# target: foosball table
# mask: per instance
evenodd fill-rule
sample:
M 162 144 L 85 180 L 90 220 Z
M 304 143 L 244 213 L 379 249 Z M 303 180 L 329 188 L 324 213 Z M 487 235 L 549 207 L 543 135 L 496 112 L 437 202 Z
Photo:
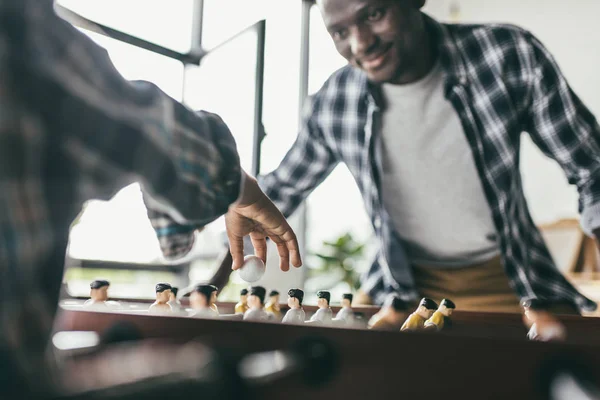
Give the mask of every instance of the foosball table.
M 234 303 L 218 303 L 221 314 L 231 314 L 219 319 L 205 319 L 145 314 L 141 312 L 90 312 L 71 307 L 60 312 L 56 330 L 62 332 L 95 331 L 101 338 L 120 326 L 127 326 L 140 339 L 166 339 L 179 344 L 198 341 L 235 361 L 242 380 L 247 381 L 248 398 L 271 399 L 406 398 L 484 398 L 521 399 L 574 398 L 557 396 L 569 388 L 594 390 L 593 384 L 600 381 L 600 337 L 595 334 L 600 326 L 600 319 L 590 317 L 558 316 L 568 331 L 564 342 L 532 342 L 526 339 L 527 331 L 520 314 L 456 311 L 452 316 L 452 329 L 441 332 L 387 332 L 366 330 L 366 321 L 380 309 L 370 306 L 353 308 L 358 324 L 353 327 L 302 325 L 285 325 L 280 323 L 243 321 L 232 314 Z M 308 316 L 317 307 L 304 306 Z M 249 358 L 263 363 L 248 363 Z

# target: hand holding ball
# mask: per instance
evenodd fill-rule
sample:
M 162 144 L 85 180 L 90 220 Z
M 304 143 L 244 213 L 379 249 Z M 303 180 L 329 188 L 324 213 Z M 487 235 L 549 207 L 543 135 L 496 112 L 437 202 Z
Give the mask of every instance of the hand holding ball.
M 248 255 L 244 257 L 244 262 L 242 266 L 239 270 L 240 277 L 245 281 L 250 283 L 255 282 L 261 279 L 265 272 L 266 268 L 264 262 L 259 257 L 252 255 Z

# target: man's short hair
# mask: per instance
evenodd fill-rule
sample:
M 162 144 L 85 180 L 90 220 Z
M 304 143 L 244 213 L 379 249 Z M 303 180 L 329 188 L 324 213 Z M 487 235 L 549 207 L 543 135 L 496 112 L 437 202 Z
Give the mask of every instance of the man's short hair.
M 266 290 L 264 287 L 260 286 L 252 286 L 250 289 L 249 294 L 252 295 L 257 296 L 260 300 L 261 304 L 264 304 L 264 300 L 266 295 Z
M 157 283 L 155 287 L 155 292 L 157 293 L 161 293 L 165 291 L 166 290 L 171 290 L 172 288 L 172 286 L 170 284 L 166 283 Z
M 449 309 L 455 309 L 456 307 L 454 303 L 451 300 L 447 299 L 443 299 L 440 304 L 440 305 L 444 306 Z
M 408 303 L 403 300 L 398 296 L 392 294 L 387 297 L 384 303 L 384 307 L 390 307 L 399 312 L 402 311 L 407 311 L 409 307 Z
M 272 290 L 271 292 L 270 290 L 269 297 L 271 297 L 276 296 L 281 294 L 276 290 Z
M 105 280 L 93 280 L 95 281 L 91 282 L 90 287 L 92 289 L 99 289 L 105 286 L 110 286 L 110 285 L 109 281 Z
M 353 294 L 349 293 L 346 293 L 342 295 L 342 299 L 346 299 L 350 301 L 350 304 L 353 300 Z
M 522 306 L 523 308 L 530 309 L 536 311 L 537 311 L 547 310 L 547 303 L 541 300 L 537 299 L 531 299 L 529 300 L 523 301 Z
M 438 307 L 437 303 L 431 299 L 429 298 L 422 298 L 419 304 L 419 306 L 424 306 L 426 309 L 431 310 L 436 310 Z
M 288 293 L 287 293 L 289 297 L 295 298 L 298 299 L 300 307 L 302 304 L 304 294 L 303 290 L 295 288 L 292 289 L 289 289 Z
M 248 294 L 248 289 L 245 288 L 241 290 L 240 293 L 241 296 L 244 296 Z
M 330 302 L 330 298 L 331 296 L 329 291 L 318 291 L 317 293 L 317 297 L 320 298 L 327 300 L 328 305 Z
M 179 288 L 178 290 L 178 287 L 172 287 L 171 290 L 175 297 L 176 296 L 177 296 Z
M 210 301 L 210 300 L 212 293 L 218 291 L 218 289 L 216 286 L 212 285 L 203 284 L 199 284 L 194 287 L 194 291 L 199 293 L 205 296 L 207 300 L 207 302 Z

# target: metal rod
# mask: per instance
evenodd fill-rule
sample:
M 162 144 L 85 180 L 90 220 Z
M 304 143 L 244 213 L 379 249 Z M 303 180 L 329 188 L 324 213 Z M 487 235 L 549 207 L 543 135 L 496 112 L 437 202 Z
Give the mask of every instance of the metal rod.
M 256 72 L 255 81 L 254 123 L 253 144 L 252 175 L 258 176 L 260 172 L 261 158 L 261 147 L 262 141 L 265 135 L 263 123 L 263 106 L 264 84 L 265 40 L 266 42 L 266 20 L 261 20 L 256 24 L 257 34 Z
M 86 18 L 60 5 L 55 4 L 55 8 L 57 15 L 64 19 L 73 25 L 102 35 L 164 56 L 170 58 L 177 60 L 185 64 L 194 64 L 198 65 L 205 53 L 202 51 L 192 52 L 184 54 L 153 43 L 93 21 Z

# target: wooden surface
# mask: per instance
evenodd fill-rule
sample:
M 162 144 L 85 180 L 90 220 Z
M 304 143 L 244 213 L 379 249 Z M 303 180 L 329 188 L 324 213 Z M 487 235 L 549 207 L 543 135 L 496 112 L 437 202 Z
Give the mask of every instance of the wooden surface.
M 147 338 L 170 338 L 183 341 L 198 338 L 209 345 L 241 354 L 250 352 L 289 348 L 299 339 L 307 337 L 320 337 L 332 343 L 339 353 L 339 369 L 332 381 L 320 388 L 307 387 L 298 377 L 285 379 L 254 389 L 259 399 L 326 399 L 374 397 L 378 399 L 397 398 L 470 398 L 479 399 L 504 398 L 542 399 L 538 376 L 542 367 L 558 357 L 569 357 L 589 365 L 589 372 L 600 382 L 600 347 L 581 343 L 562 344 L 529 342 L 519 335 L 525 330 L 517 327 L 518 315 L 474 313 L 456 313 L 455 328 L 451 333 L 404 333 L 275 324 L 239 321 L 204 320 L 189 318 L 102 313 L 79 311 L 63 311 L 59 319 L 58 330 L 92 330 L 101 332 L 118 321 L 129 321 L 139 328 Z M 570 328 L 589 329 L 588 336 L 595 336 L 598 326 L 598 319 L 571 318 L 564 319 Z M 483 326 L 477 334 L 465 335 L 467 326 Z M 518 332 L 519 338 L 500 337 L 502 332 Z M 496 332 L 495 337 L 478 337 L 484 332 Z

